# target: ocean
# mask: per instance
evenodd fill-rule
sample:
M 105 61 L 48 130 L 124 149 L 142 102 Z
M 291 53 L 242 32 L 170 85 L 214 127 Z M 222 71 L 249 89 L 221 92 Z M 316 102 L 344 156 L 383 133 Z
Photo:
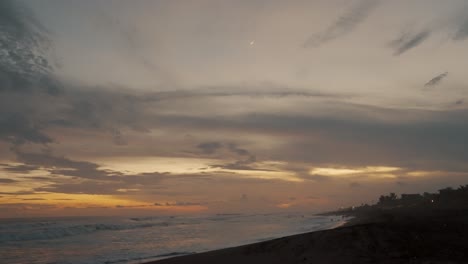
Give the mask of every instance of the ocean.
M 109 264 L 113 263 L 124 264 L 135 264 L 168 257 L 235 246 L 267 240 L 295 234 L 332 228 L 341 224 L 345 221 L 336 217 L 297 213 L 282 213 L 278 214 L 226 214 L 195 216 L 120 217 L 95 217 L 20 219 L 0 219 L 0 257 L 2 263 L 17 264 L 23 263 L 58 264 Z

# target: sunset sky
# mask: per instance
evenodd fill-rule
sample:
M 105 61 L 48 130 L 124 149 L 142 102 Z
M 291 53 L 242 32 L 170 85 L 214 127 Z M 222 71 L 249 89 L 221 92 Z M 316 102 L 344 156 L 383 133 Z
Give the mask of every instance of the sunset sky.
M 468 183 L 468 2 L 464 0 L 339 0 L 291 1 L 269 0 L 197 0 L 79 1 L 65 0 L 17 1 L 1 0 L 0 5 L 0 217 L 205 213 L 239 213 L 295 211 L 319 211 L 374 201 L 384 192 L 415 193 Z

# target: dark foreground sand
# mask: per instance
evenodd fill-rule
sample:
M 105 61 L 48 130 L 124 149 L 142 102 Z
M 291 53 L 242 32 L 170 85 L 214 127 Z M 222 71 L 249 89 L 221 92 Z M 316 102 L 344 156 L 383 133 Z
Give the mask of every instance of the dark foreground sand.
M 357 224 L 334 229 L 291 236 L 254 244 L 197 254 L 178 257 L 151 262 L 155 264 L 179 264 L 184 263 L 203 264 L 253 264 L 266 263 L 270 264 L 307 263 L 434 263 L 468 263 L 468 226 L 467 217 L 440 215 L 435 216 L 427 215 L 416 218 L 399 220 L 375 221 L 371 223 Z

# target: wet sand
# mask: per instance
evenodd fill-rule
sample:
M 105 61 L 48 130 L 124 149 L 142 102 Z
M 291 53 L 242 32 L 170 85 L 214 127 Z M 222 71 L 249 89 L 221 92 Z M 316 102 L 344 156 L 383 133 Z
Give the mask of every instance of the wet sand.
M 407 215 L 397 217 L 365 219 L 352 221 L 350 225 L 329 230 L 320 231 L 291 236 L 248 245 L 196 254 L 177 257 L 151 262 L 151 264 L 180 264 L 184 263 L 201 264 L 221 263 L 228 264 L 250 264 L 267 263 L 271 264 L 304 263 L 441 263 L 468 263 L 468 212 L 446 213 Z

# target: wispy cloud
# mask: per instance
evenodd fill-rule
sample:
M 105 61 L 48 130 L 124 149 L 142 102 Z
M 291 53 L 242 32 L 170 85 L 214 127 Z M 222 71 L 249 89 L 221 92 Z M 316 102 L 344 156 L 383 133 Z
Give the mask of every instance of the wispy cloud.
M 437 85 L 441 83 L 440 82 L 448 76 L 448 72 L 443 72 L 445 73 L 440 74 L 433 78 L 424 85 L 426 87 L 432 87 Z
M 393 40 L 390 45 L 393 49 L 394 47 L 394 56 L 398 56 L 418 46 L 428 39 L 431 34 L 431 30 L 425 30 L 415 33 L 411 33 L 407 32 L 402 34 L 398 39 Z
M 313 35 L 308 39 L 304 42 L 304 47 L 317 47 L 323 44 L 345 35 L 351 32 L 360 24 L 364 21 L 375 8 L 379 2 L 378 0 L 360 0 L 359 3 L 353 6 L 342 15 L 332 24 L 324 31 Z

